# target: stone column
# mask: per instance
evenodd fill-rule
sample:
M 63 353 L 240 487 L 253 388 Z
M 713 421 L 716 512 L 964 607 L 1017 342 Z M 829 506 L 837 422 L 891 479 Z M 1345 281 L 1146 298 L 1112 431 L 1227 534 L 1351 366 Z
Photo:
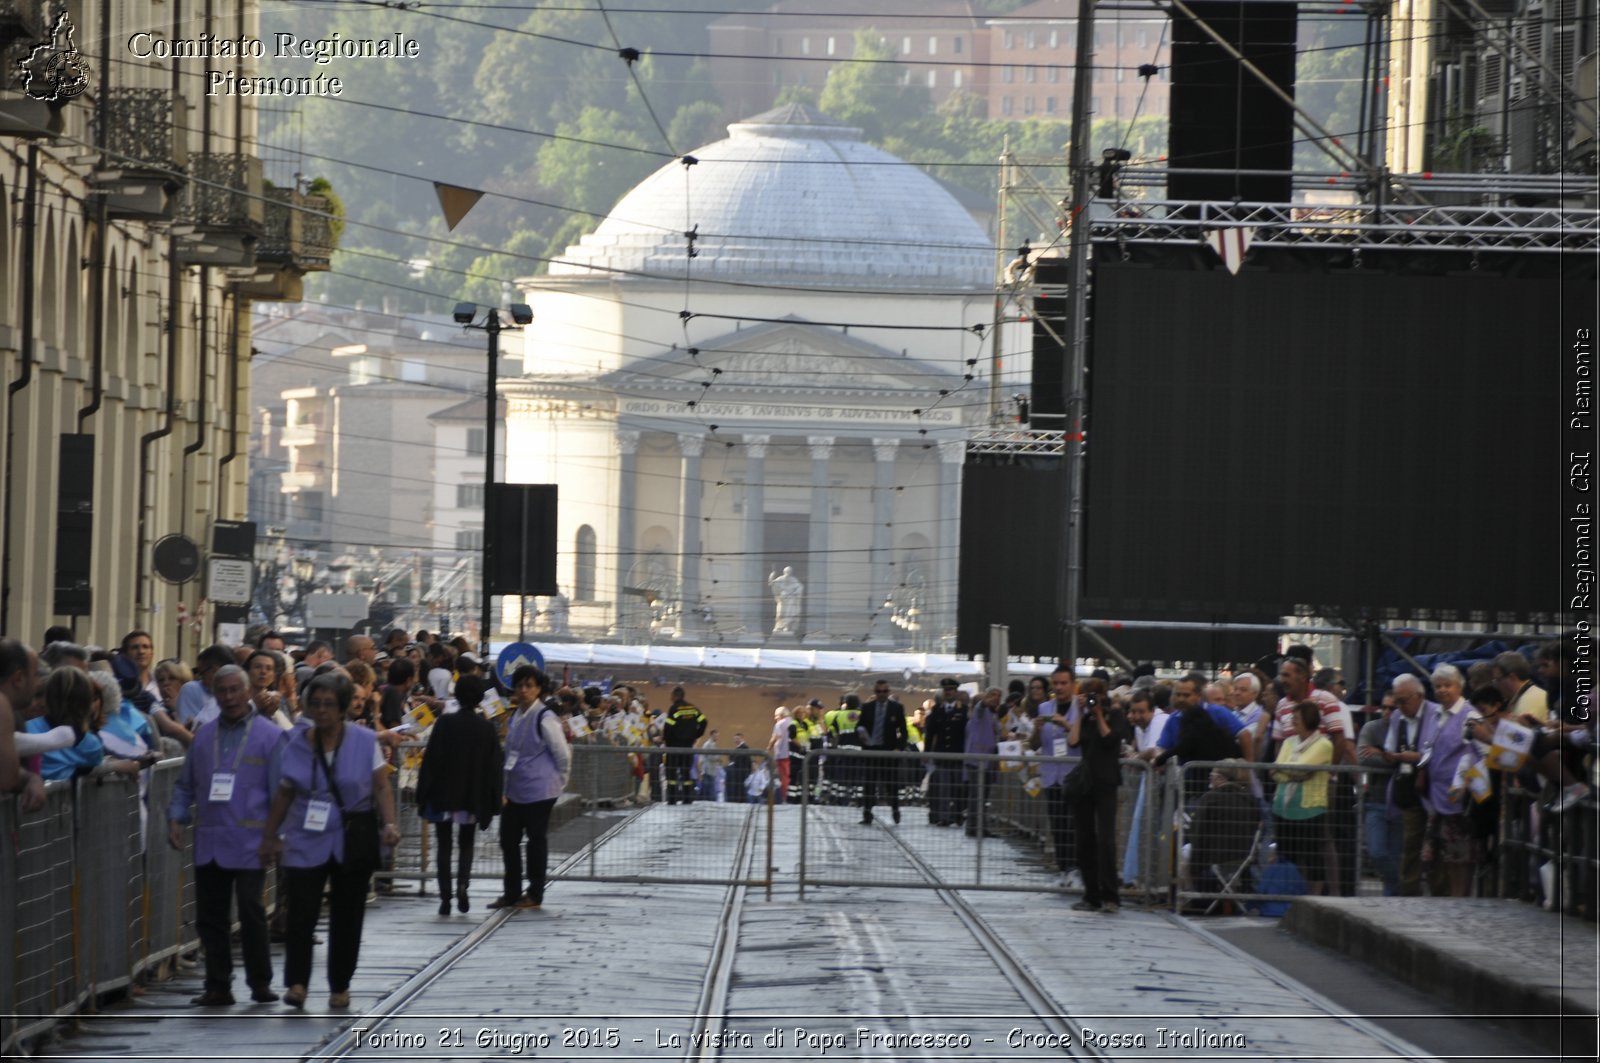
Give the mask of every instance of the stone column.
M 809 536 L 808 547 L 810 557 L 806 567 L 807 579 L 802 606 L 804 611 L 800 631 L 804 634 L 813 634 L 818 641 L 827 641 L 827 633 L 832 630 L 829 613 L 831 502 L 830 453 L 835 440 L 832 436 L 814 436 L 807 439 L 812 459 Z
M 681 454 L 680 533 L 680 582 L 682 599 L 678 629 L 680 638 L 700 636 L 704 627 L 700 612 L 703 605 L 700 579 L 702 555 L 702 456 L 705 442 L 702 436 L 679 435 L 678 440 Z
M 746 455 L 743 551 L 745 555 L 741 613 L 751 638 L 763 641 L 770 633 L 764 622 L 765 603 L 769 595 L 765 554 L 765 507 L 764 503 L 765 457 L 770 435 L 748 435 L 743 437 Z
M 893 642 L 893 626 L 890 621 L 890 610 L 884 605 L 894 589 L 893 548 L 892 524 L 894 513 L 896 458 L 899 440 L 874 438 L 872 442 L 875 456 L 875 479 L 873 495 L 873 519 L 870 599 L 868 603 L 868 615 L 873 617 L 869 640 L 875 645 L 887 645 Z
M 636 453 L 641 433 L 636 430 L 619 428 L 616 433 L 616 442 L 619 453 L 616 504 L 616 555 L 614 563 L 614 633 L 620 636 L 626 633 L 632 604 L 625 590 L 636 543 L 634 496 L 635 486 Z
M 935 606 L 929 645 L 930 650 L 944 652 L 947 647 L 940 640 L 947 636 L 953 636 L 956 629 L 959 574 L 959 544 L 961 477 L 965 453 L 965 441 L 953 440 L 939 442 L 940 474 L 937 516 L 938 559 L 934 576 L 939 588 L 929 596 Z

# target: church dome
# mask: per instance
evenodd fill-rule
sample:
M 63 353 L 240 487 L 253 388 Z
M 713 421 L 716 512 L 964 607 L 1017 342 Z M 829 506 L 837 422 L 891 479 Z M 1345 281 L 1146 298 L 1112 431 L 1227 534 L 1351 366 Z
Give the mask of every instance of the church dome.
M 670 162 L 629 192 L 594 232 L 583 237 L 549 271 L 552 276 L 592 276 L 594 270 L 638 272 L 678 280 L 688 273 L 697 279 L 763 282 L 826 282 L 845 286 L 983 288 L 993 283 L 994 247 L 974 218 L 939 183 L 916 167 L 861 140 L 862 132 L 793 103 L 729 126 L 729 137 L 691 152 L 698 165 Z M 684 231 L 697 228 L 696 257 L 690 263 Z

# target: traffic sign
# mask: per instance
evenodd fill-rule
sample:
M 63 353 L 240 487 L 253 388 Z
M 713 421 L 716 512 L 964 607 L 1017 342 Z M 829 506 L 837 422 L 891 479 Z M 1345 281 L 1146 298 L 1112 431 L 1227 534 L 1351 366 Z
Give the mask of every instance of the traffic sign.
M 511 677 L 518 667 L 531 665 L 543 671 L 545 663 L 542 653 L 532 644 L 518 642 L 506 646 L 497 657 L 496 670 L 502 682 L 509 687 L 511 683 Z

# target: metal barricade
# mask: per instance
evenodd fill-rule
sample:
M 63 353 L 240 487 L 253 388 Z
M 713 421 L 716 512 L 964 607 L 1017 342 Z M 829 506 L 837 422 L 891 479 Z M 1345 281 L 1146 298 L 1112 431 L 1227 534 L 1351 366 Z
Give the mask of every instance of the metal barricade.
M 1287 770 L 1276 763 L 1230 761 L 1169 762 L 1165 786 L 1172 818 L 1177 875 L 1172 899 L 1177 910 L 1208 913 L 1229 909 L 1255 908 L 1308 892 L 1338 896 L 1381 892 L 1383 884 L 1366 876 L 1374 867 L 1366 843 L 1368 802 L 1383 802 L 1386 782 L 1393 769 L 1329 764 Z M 1414 824 L 1415 844 L 1421 847 L 1420 825 Z
M 129 945 L 129 897 L 142 892 L 142 869 L 135 869 L 135 880 L 130 882 L 129 869 L 138 848 L 129 833 L 130 812 L 137 829 L 140 804 L 137 779 L 114 772 L 76 779 L 75 826 L 76 853 L 73 889 L 77 922 L 75 941 L 77 975 L 86 992 L 94 994 L 126 985 L 132 975 Z
M 1596 882 L 1600 875 L 1600 861 L 1597 857 L 1597 814 L 1594 793 L 1557 816 L 1540 802 L 1540 793 L 1522 785 L 1520 777 L 1503 775 L 1499 781 L 1500 815 L 1495 852 L 1491 855 L 1496 865 L 1493 885 L 1498 896 L 1524 900 L 1591 920 L 1595 919 Z
M 45 807 L 33 813 L 17 812 L 15 798 L 6 799 L 13 812 L 15 877 L 8 902 L 14 911 L 14 969 L 13 1002 L 7 1013 L 15 1016 L 15 1024 L 1 1050 L 8 1051 L 19 1040 L 49 1029 L 60 1015 L 72 1012 L 82 999 L 74 963 L 73 887 L 74 839 L 74 785 L 69 782 L 48 783 Z
M 649 749 L 600 743 L 574 745 L 573 783 L 583 792 L 586 806 L 616 804 L 644 789 L 635 771 L 655 753 L 660 762 L 662 802 L 636 819 L 613 820 L 613 831 L 592 834 L 580 857 L 552 878 L 573 881 L 710 884 L 764 886 L 771 885 L 771 846 L 778 787 L 764 752 L 748 748 Z M 723 773 L 722 800 L 700 798 L 697 773 L 709 760 L 717 762 Z M 736 866 L 732 858 L 736 851 L 752 854 L 742 866 Z
M 176 851 L 165 840 L 166 814 L 174 787 L 182 769 L 182 759 L 171 759 L 157 764 L 151 772 L 147 798 L 150 811 L 143 856 L 143 882 L 138 903 L 142 918 L 142 932 L 136 939 L 135 966 L 140 969 L 151 968 L 168 960 L 197 943 L 193 910 L 192 844 Z
M 901 752 L 838 747 L 825 753 L 821 803 L 810 799 L 815 787 L 805 785 L 798 874 L 802 893 L 807 886 L 884 886 L 1028 891 L 1075 890 L 1055 874 L 1056 868 L 1076 866 L 1072 845 L 1076 831 L 1072 802 L 1058 789 L 1043 787 L 1039 769 L 1047 765 L 1078 765 L 1079 758 L 1026 755 Z M 1143 760 L 1122 761 L 1123 783 L 1118 789 L 1115 844 L 1118 882 L 1123 882 L 1124 857 L 1131 843 L 1140 857 L 1132 863 L 1145 870 L 1136 895 L 1155 896 L 1149 882 L 1164 882 L 1163 835 L 1159 829 L 1160 787 L 1150 781 L 1150 766 Z M 892 818 L 888 791 L 898 794 L 901 821 L 913 815 L 939 831 L 901 831 L 899 836 L 918 858 L 860 864 L 843 832 L 865 820 L 864 793 L 871 786 L 874 819 Z

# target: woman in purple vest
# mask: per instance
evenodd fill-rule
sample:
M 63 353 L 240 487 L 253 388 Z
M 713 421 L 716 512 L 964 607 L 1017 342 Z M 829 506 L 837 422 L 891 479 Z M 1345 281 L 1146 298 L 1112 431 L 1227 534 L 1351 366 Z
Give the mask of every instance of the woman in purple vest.
M 503 894 L 488 906 L 493 909 L 512 907 L 536 909 L 542 907 L 548 856 L 547 832 L 553 808 L 566 785 L 571 771 L 571 752 L 558 715 L 543 699 L 549 688 L 546 674 L 527 664 L 515 670 L 512 677 L 513 697 L 518 710 L 508 723 L 503 767 L 505 805 L 501 814 L 500 840 L 504 865 Z M 521 838 L 526 835 L 527 891 L 522 890 Z
M 1468 752 L 1470 737 L 1464 725 L 1472 712 L 1463 695 L 1464 681 L 1461 672 L 1454 665 L 1440 664 L 1430 676 L 1440 708 L 1431 717 L 1423 735 L 1425 783 L 1421 800 L 1428 813 L 1423 862 L 1430 872 L 1433 895 L 1469 896 L 1474 869 L 1485 853 L 1475 837 L 1467 814 L 1470 797 L 1454 788 L 1460 763 Z
M 284 1003 L 302 1008 L 311 974 L 313 937 L 325 884 L 331 881 L 328 927 L 328 963 L 329 1007 L 342 1008 L 350 1005 L 349 985 L 357 964 L 369 881 L 377 862 L 377 846 L 356 832 L 377 834 L 376 822 L 382 821 L 381 843 L 392 848 L 399 840 L 387 766 L 373 731 L 345 723 L 355 689 L 346 676 L 335 673 L 316 677 L 306 687 L 303 704 L 313 726 L 293 732 L 282 756 L 279 788 L 274 797 L 262 845 L 263 862 L 283 861 L 289 886 Z M 359 845 L 367 852 L 346 851 Z

